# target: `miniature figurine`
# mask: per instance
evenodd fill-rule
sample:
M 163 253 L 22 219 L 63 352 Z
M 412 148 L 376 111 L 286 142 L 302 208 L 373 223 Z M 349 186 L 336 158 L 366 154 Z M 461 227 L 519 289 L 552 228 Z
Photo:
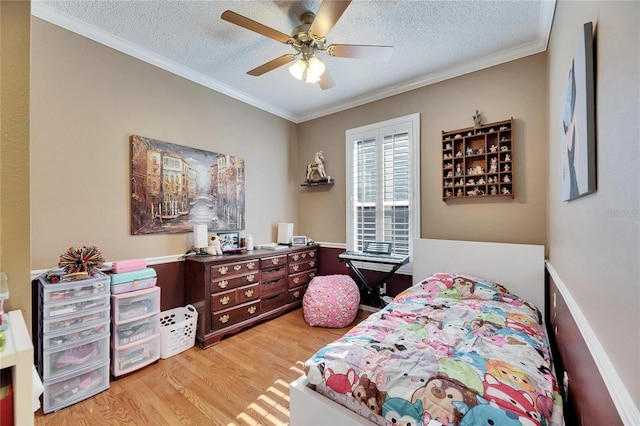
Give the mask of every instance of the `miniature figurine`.
M 457 196 L 461 196 L 463 195 L 462 191 L 463 190 L 459 188 L 457 192 Z
M 467 136 L 471 136 L 474 134 L 471 132 L 472 131 L 468 132 Z
M 446 177 L 451 178 L 449 177 L 453 177 L 453 174 L 451 170 L 449 170 L 446 176 Z
M 495 185 L 492 185 L 491 188 L 491 195 L 497 195 L 497 189 Z
M 472 148 L 468 147 L 466 150 L 466 155 L 473 155 L 473 152 Z
M 458 139 L 462 138 L 462 135 L 460 134 L 456 134 L 454 138 L 454 139 Z
M 496 145 L 494 144 L 493 143 L 490 147 L 490 152 L 494 153 L 497 152 L 498 149 Z
M 470 179 L 467 181 L 467 185 L 475 185 L 475 181 L 474 179 Z
M 487 181 L 489 184 L 493 183 L 493 178 L 491 177 L 490 176 L 487 180 Z
M 510 171 L 510 168 L 509 164 L 505 164 L 503 168 L 503 171 L 506 172 Z
M 501 131 L 508 130 L 508 127 L 506 126 L 502 126 L 498 129 Z
M 444 167 L 445 169 L 449 169 L 452 168 L 452 163 L 445 163 Z
M 490 133 L 495 131 L 494 128 L 490 128 L 488 132 Z
M 502 136 L 500 140 L 503 141 L 507 141 L 507 140 L 506 136 Z
M 478 181 L 478 185 L 479 184 L 481 185 L 485 183 L 485 181 L 483 177 L 480 177 Z
M 511 161 L 510 153 L 509 155 L 508 152 L 505 156 L 504 161 Z
M 464 182 L 463 179 L 460 179 L 458 182 L 458 186 L 464 186 Z
M 478 110 L 476 110 L 476 113 L 472 117 L 474 121 L 474 127 L 478 128 L 481 124 L 481 116 Z
M 503 151 L 508 151 L 509 149 L 508 147 L 503 145 L 503 146 L 500 147 L 500 150 Z
M 462 174 L 461 164 L 459 162 L 456 166 L 456 170 L 455 175 L 457 176 L 461 176 Z
M 445 147 L 445 149 L 449 150 L 449 149 L 453 148 L 452 147 L 450 143 L 447 143 Z
M 479 165 L 477 166 L 476 166 L 474 170 L 474 174 L 484 174 L 485 171 L 484 168 Z
M 510 176 L 509 175 L 505 175 L 503 179 L 503 182 L 507 183 L 511 182 Z
M 463 155 L 461 151 L 457 151 L 455 155 L 457 157 L 461 157 Z
M 499 170 L 497 168 L 498 166 L 496 157 L 492 157 L 490 160 L 490 173 L 495 173 Z
M 445 190 L 445 195 L 446 197 L 450 197 L 452 196 L 452 192 L 448 190 L 446 192 Z
M 484 152 L 484 147 L 483 149 L 482 147 L 478 149 L 477 152 L 479 154 L 483 154 Z
M 502 189 L 502 194 L 506 195 L 510 194 L 510 190 L 508 188 L 504 187 Z

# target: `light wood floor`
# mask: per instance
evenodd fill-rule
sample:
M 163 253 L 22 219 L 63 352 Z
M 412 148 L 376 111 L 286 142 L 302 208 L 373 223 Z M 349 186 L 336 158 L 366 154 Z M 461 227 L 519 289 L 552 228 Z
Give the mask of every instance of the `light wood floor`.
M 235 335 L 225 338 L 217 345 L 205 350 L 196 347 L 112 381 L 109 389 L 82 402 L 46 415 L 40 409 L 35 416 L 35 425 L 168 425 L 215 425 L 236 426 L 259 425 L 287 425 L 289 421 L 289 383 L 302 375 L 302 363 L 316 352 L 320 347 L 344 334 L 351 326 L 344 329 L 311 328 L 304 321 L 301 308 L 271 320 L 258 324 Z M 370 312 L 360 310 L 354 324 L 367 317 Z

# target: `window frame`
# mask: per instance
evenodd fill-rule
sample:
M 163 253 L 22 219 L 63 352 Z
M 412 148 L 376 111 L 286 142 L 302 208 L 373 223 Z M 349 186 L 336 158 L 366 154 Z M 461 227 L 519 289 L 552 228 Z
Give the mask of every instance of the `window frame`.
M 420 132 L 420 113 L 415 113 L 347 130 L 345 133 L 346 161 L 346 242 L 347 250 L 354 250 L 356 246 L 354 239 L 354 220 L 355 210 L 353 187 L 354 182 L 353 157 L 353 143 L 373 137 L 378 145 L 382 147 L 384 143 L 384 135 L 389 134 L 388 130 L 392 129 L 393 135 L 406 131 L 408 136 L 409 154 L 410 193 L 409 200 L 409 239 L 408 243 L 410 260 L 408 264 L 402 266 L 396 273 L 411 275 L 413 267 L 413 240 L 420 237 L 421 220 L 420 161 L 420 147 L 421 143 Z M 371 263 L 357 262 L 358 268 L 388 272 L 388 265 L 383 265 Z M 380 150 L 376 160 L 380 166 L 382 160 L 383 150 Z M 378 183 L 382 184 L 382 178 L 378 172 Z

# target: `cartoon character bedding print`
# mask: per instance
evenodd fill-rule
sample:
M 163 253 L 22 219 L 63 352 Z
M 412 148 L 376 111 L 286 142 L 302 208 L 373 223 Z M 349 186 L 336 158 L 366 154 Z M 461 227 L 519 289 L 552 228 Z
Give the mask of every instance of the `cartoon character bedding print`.
M 460 425 L 494 424 L 500 425 L 551 426 L 562 424 L 562 406 L 552 366 L 550 347 L 537 309 L 499 284 L 472 276 L 443 274 L 434 274 L 399 295 L 387 307 L 371 316 L 339 339 L 321 349 L 304 364 L 310 384 L 316 385 L 317 391 L 347 407 L 376 424 L 421 426 L 429 424 Z

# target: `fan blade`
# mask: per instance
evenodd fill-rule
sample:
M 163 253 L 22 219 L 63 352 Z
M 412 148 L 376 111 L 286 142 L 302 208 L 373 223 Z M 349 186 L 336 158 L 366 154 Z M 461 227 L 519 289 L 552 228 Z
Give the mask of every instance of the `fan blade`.
M 227 10 L 221 14 L 221 19 L 255 32 L 285 44 L 294 42 L 290 36 L 241 15 L 229 10 Z
M 259 76 L 277 68 L 295 60 L 296 54 L 286 54 L 257 67 L 246 73 L 252 76 Z
M 325 70 L 321 76 L 319 81 L 318 83 L 320 87 L 322 90 L 326 90 L 331 88 L 335 86 L 335 84 L 328 70 L 325 69 Z
M 379 60 L 385 61 L 391 58 L 394 48 L 390 46 L 362 45 L 336 44 L 333 44 L 328 46 L 326 50 L 329 55 L 337 57 Z
M 309 29 L 309 32 L 312 37 L 316 39 L 324 39 L 335 25 L 351 2 L 351 0 L 324 0 L 321 5 Z

